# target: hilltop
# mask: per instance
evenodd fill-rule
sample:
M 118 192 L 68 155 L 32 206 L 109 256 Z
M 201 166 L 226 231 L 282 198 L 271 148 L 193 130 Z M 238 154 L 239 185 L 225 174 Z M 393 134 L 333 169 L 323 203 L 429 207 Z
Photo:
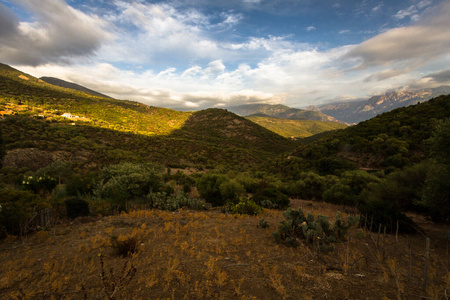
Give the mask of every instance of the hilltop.
M 70 82 L 60 79 L 52 77 L 40 77 L 41 80 L 50 84 L 61 87 L 75 90 L 83 92 L 90 95 L 107 98 L 111 98 L 111 97 L 87 88 L 78 84 Z

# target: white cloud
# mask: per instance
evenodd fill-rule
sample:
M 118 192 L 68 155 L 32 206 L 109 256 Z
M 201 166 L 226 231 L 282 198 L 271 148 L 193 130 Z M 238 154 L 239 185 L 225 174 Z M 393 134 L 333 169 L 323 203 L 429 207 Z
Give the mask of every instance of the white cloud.
M 435 13 L 431 15 L 429 20 L 417 25 L 392 29 L 370 39 L 357 46 L 354 50 L 349 53 L 349 57 L 356 57 L 360 58 L 360 63 L 359 67 L 366 67 L 376 65 L 385 65 L 395 63 L 408 63 L 418 66 L 447 55 L 450 47 L 450 17 L 450 3 L 447 2 L 436 9 Z
M 309 26 L 306 28 L 306 32 L 307 30 L 308 32 L 316 30 L 316 27 L 314 26 Z
M 375 13 L 379 12 L 382 8 L 384 4 L 382 3 L 380 3 L 380 4 L 372 8 L 371 12 L 374 13 Z
M 409 17 L 414 21 L 418 21 L 420 18 L 419 14 L 418 14 L 420 10 L 422 10 L 432 4 L 432 1 L 428 0 L 424 0 L 415 5 L 412 5 L 405 9 L 398 11 L 394 16 L 394 18 L 401 20 L 405 19 L 405 18 Z
M 438 68 L 450 68 L 448 49 L 450 49 L 450 24 L 448 18 L 450 5 L 446 4 L 439 7 L 429 16 L 413 26 L 391 29 L 358 45 L 349 45 L 323 51 L 311 45 L 296 42 L 292 36 L 250 37 L 240 42 L 224 42 L 213 38 L 214 33 L 234 26 L 242 21 L 242 16 L 230 11 L 212 16 L 193 9 L 182 11 L 168 4 L 154 4 L 143 2 L 115 1 L 118 11 L 111 11 L 105 20 L 85 14 L 83 18 L 98 23 L 100 32 L 105 31 L 103 24 L 111 25 L 103 38 L 87 53 L 97 53 L 89 63 L 83 62 L 69 66 L 58 65 L 56 60 L 47 60 L 47 64 L 35 68 L 16 65 L 20 69 L 38 76 L 52 76 L 78 83 L 116 98 L 133 100 L 151 105 L 176 108 L 198 109 L 259 102 L 275 104 L 280 102 L 301 108 L 310 104 L 321 104 L 337 96 L 362 97 L 410 83 L 426 74 L 433 74 L 426 81 L 437 81 L 448 75 L 437 73 Z M 8 11 L 3 12 L 0 4 L 0 16 L 9 16 L 0 20 L 0 24 L 28 33 L 29 38 L 35 34 L 47 34 L 41 23 L 18 23 Z M 417 9 L 430 8 L 426 0 L 416 5 Z M 128 70 L 122 70 L 118 67 L 123 63 L 128 64 Z M 352 33 L 348 30 L 341 30 L 339 34 Z M 144 67 L 136 70 L 136 65 Z

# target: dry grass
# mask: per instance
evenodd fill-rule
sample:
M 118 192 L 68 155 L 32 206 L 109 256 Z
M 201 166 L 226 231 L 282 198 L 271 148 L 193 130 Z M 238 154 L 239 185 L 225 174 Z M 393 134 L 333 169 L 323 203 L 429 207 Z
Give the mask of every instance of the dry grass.
M 382 237 L 377 247 L 377 237 L 356 229 L 350 230 L 350 241 L 338 244 L 335 250 L 329 254 L 317 253 L 306 247 L 290 248 L 276 244 L 271 234 L 282 219 L 282 211 L 266 210 L 260 216 L 254 217 L 222 214 L 219 210 L 204 212 L 181 210 L 174 213 L 153 210 L 134 212 L 117 216 L 82 219 L 76 224 L 67 224 L 56 226 L 49 231 L 36 233 L 21 240 L 10 238 L 0 244 L 0 299 L 7 299 L 317 299 L 321 298 L 336 299 L 417 299 L 421 296 L 442 300 L 449 286 L 448 257 L 445 241 L 437 239 L 442 234 L 445 239 L 445 228 L 433 231 L 427 290 L 422 289 L 425 247 L 424 236 L 399 236 L 399 243 L 393 235 Z M 117 256 L 110 242 L 114 235 L 118 240 L 137 239 L 138 249 L 128 257 Z M 338 207 L 320 203 L 309 204 L 304 201 L 293 201 L 293 206 L 302 206 L 305 211 L 335 217 Z M 267 220 L 271 227 L 267 229 L 257 228 L 260 218 Z M 408 239 L 412 246 L 411 274 L 409 274 L 409 260 Z

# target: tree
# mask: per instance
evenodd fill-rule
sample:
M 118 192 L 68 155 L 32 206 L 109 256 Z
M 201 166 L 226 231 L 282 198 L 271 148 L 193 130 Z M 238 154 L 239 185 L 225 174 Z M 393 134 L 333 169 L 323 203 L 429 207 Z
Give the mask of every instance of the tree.
M 214 174 L 207 174 L 198 179 L 197 184 L 197 188 L 199 193 L 201 197 L 214 206 L 221 206 L 225 204 L 225 201 L 222 196 L 220 188 L 221 185 L 230 180 L 226 176 Z
M 450 221 L 450 119 L 446 119 L 437 125 L 430 140 L 430 143 L 433 157 L 436 161 L 436 167 L 429 174 L 423 191 L 423 195 L 421 203 L 424 207 L 428 209 L 431 217 L 434 221 L 443 222 Z

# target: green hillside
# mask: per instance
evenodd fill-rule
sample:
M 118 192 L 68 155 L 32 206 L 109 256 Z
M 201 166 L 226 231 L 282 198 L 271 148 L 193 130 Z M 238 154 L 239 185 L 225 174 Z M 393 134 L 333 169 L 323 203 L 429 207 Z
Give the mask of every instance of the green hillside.
M 224 110 L 214 109 L 192 113 L 180 112 L 162 108 L 150 107 L 136 102 L 116 100 L 89 95 L 73 90 L 50 85 L 3 64 L 0 69 L 0 111 L 14 111 L 16 115 L 6 116 L 2 123 L 2 128 L 5 147 L 8 152 L 5 158 L 5 166 L 21 168 L 25 167 L 36 170 L 43 167 L 56 160 L 77 162 L 80 168 L 95 168 L 123 161 L 156 163 L 161 165 L 203 168 L 214 168 L 219 165 L 234 166 L 242 166 L 258 164 L 277 153 L 294 149 L 292 142 L 246 119 Z M 60 115 L 67 112 L 80 118 L 66 118 Z
M 295 157 L 301 159 L 301 169 L 311 169 L 325 173 L 342 168 L 351 167 L 350 162 L 355 163 L 358 167 L 370 169 L 387 169 L 400 168 L 423 161 L 429 153 L 427 140 L 431 137 L 433 131 L 439 120 L 443 120 L 450 117 L 450 95 L 438 97 L 424 103 L 396 109 L 342 130 L 327 132 L 299 141 L 301 145 L 293 152 L 290 158 Z M 274 164 L 273 171 L 282 169 L 293 163 L 296 159 L 281 159 Z
M 276 133 L 282 136 L 289 138 L 293 137 L 300 138 L 308 137 L 317 134 L 327 131 L 346 128 L 348 126 L 341 123 L 310 120 L 297 120 L 283 119 L 260 116 L 248 116 L 247 119 Z
M 0 63 L 0 109 L 12 109 L 28 115 L 40 115 L 50 119 L 58 119 L 59 114 L 68 113 L 79 117 L 72 120 L 86 123 L 92 126 L 147 135 L 155 135 L 168 134 L 174 130 L 181 127 L 188 117 L 190 113 L 155 107 L 150 107 L 137 102 L 118 100 L 90 95 L 79 91 L 55 86 L 21 72 L 6 65 Z

